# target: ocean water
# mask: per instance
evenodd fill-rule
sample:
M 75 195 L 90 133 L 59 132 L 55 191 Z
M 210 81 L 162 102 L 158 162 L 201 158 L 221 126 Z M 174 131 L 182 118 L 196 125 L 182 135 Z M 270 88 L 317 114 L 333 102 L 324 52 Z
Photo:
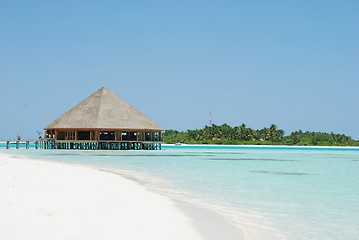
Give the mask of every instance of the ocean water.
M 164 146 L 162 151 L 83 151 L 15 149 L 5 150 L 0 146 L 1 151 L 20 157 L 49 160 L 72 164 L 86 165 L 107 171 L 115 172 L 138 181 L 150 189 L 173 198 L 193 204 L 216 212 L 221 215 L 230 223 L 240 228 L 246 239 L 268 240 L 273 239 L 286 239 L 315 240 L 319 239 L 348 240 L 359 239 L 359 148 L 327 148 L 271 147 L 221 146 Z

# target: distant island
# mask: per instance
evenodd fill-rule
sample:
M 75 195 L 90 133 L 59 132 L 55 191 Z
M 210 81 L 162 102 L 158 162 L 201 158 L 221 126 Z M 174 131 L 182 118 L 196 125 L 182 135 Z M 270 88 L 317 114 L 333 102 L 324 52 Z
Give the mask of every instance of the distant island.
M 171 144 L 181 143 L 190 144 L 212 144 L 235 145 L 278 145 L 301 146 L 359 146 L 359 141 L 352 139 L 352 137 L 341 134 L 318 132 L 312 132 L 299 130 L 291 133 L 290 135 L 285 136 L 285 132 L 279 128 L 274 124 L 259 130 L 252 129 L 243 124 L 239 126 L 232 127 L 226 123 L 221 125 L 216 125 L 206 126 L 201 129 L 183 131 L 171 130 L 165 130 L 163 137 L 164 143 Z

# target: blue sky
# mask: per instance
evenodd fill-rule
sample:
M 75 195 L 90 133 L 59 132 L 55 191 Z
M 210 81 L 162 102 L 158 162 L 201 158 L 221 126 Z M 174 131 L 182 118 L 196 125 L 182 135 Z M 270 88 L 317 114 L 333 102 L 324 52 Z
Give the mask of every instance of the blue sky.
M 218 125 L 225 123 L 235 126 L 243 123 L 252 128 L 259 129 L 274 123 L 288 134 L 296 130 L 343 133 L 359 140 L 359 112 L 357 107 L 359 84 L 359 27 L 359 1 L 197 1 L 57 1 L 15 1 L 0 1 L 0 98 L 1 110 L 0 139 L 15 138 L 18 133 L 24 138 L 36 138 L 36 133 L 79 102 L 103 86 L 107 87 L 156 122 L 165 129 L 183 130 L 201 128 L 208 123 L 208 113 L 212 110 L 212 121 Z

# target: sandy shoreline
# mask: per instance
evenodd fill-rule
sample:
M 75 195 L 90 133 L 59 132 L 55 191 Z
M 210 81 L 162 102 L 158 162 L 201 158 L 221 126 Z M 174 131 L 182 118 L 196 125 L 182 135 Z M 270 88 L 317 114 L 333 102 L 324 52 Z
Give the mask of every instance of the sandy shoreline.
M 70 166 L 42 161 L 10 158 L 10 156 L 0 153 L 0 239 L 18 240 L 23 239 L 31 240 L 52 239 L 124 239 L 129 240 L 136 239 L 181 239 L 196 240 L 205 239 L 194 225 L 194 221 L 176 207 L 174 202 L 162 196 L 146 190 L 143 186 L 118 175 L 99 171 L 89 168 L 77 166 Z

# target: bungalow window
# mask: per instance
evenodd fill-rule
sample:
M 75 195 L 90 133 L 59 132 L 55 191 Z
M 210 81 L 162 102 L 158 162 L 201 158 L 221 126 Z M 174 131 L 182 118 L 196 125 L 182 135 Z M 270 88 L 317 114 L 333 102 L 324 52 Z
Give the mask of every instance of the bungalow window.
M 115 132 L 100 132 L 100 140 L 111 141 L 115 141 Z
M 151 133 L 149 132 L 145 132 L 145 141 L 151 141 Z
M 57 140 L 75 140 L 75 132 L 73 131 L 59 131 L 57 134 Z
M 60 131 L 58 132 L 57 133 L 57 140 L 65 140 L 66 132 Z
M 91 139 L 90 132 L 91 131 L 78 131 L 77 134 L 77 140 L 89 140 Z
M 129 140 L 129 133 L 127 132 L 122 132 L 122 140 Z
M 135 132 L 130 132 L 129 140 L 132 141 L 137 141 L 137 133 Z
M 160 133 L 159 132 L 155 132 L 154 135 L 154 141 L 160 141 Z
M 75 140 L 75 132 L 73 131 L 70 131 L 66 132 L 66 140 Z

